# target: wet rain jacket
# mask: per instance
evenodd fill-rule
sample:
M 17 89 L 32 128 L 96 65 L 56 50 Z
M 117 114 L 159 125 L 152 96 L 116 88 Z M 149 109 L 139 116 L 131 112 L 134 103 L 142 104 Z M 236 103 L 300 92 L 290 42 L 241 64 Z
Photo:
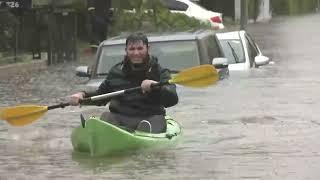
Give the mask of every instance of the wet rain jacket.
M 95 105 L 106 105 L 110 101 L 109 108 L 110 112 L 117 113 L 130 116 L 140 116 L 161 115 L 165 115 L 165 108 L 168 107 L 173 106 L 178 103 L 178 97 L 176 91 L 176 87 L 173 83 L 169 85 L 165 85 L 159 88 L 154 89 L 149 93 L 143 94 L 141 91 L 123 95 L 109 99 L 94 102 Z M 160 82 L 167 82 L 170 78 L 170 74 L 169 70 L 161 67 L 158 63 L 157 58 L 150 56 L 146 70 L 140 71 L 132 71 L 129 65 L 127 65 L 125 60 L 111 68 L 106 78 L 95 92 L 85 92 L 85 97 L 89 97 L 121 90 L 135 87 L 140 86 L 143 80 L 147 79 L 154 80 Z

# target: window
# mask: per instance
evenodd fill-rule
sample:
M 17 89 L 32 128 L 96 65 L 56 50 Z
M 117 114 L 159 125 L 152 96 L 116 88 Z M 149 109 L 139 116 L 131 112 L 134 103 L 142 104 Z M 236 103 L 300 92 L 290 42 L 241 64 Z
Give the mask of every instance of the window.
M 181 2 L 174 0 L 161 0 L 161 1 L 165 7 L 166 7 L 170 10 L 181 11 L 186 11 L 188 9 L 188 5 L 182 2 Z
M 244 50 L 240 40 L 238 39 L 230 39 L 226 40 L 220 40 L 220 43 L 225 55 L 228 60 L 229 64 L 242 63 L 246 62 L 245 61 Z
M 253 39 L 249 34 L 245 34 L 245 35 L 252 47 L 256 52 L 258 55 L 260 51 L 256 44 L 253 40 Z
M 159 63 L 163 68 L 167 68 L 173 71 L 179 71 L 186 68 L 200 65 L 200 61 L 199 54 L 197 46 L 196 41 L 167 41 L 163 42 L 149 42 L 150 46 L 150 54 L 158 57 Z M 104 46 L 101 52 L 97 69 L 97 74 L 102 76 L 107 75 L 112 66 L 122 61 L 125 55 L 125 44 L 119 45 L 112 45 Z
M 206 43 L 208 47 L 208 56 L 210 61 L 209 63 L 211 63 L 211 61 L 215 58 L 219 57 L 223 57 L 223 55 L 220 48 L 219 47 L 217 43 L 217 42 L 216 38 L 212 35 L 213 36 L 209 36 L 203 40 L 206 42 Z
M 123 44 L 121 45 L 114 45 L 104 46 L 99 56 L 99 60 L 97 68 L 97 75 L 106 75 L 109 71 L 111 68 L 111 67 L 120 62 L 123 60 L 125 53 L 125 45 Z
M 255 58 L 258 54 L 258 51 L 255 45 L 253 44 L 252 43 L 251 39 L 250 39 L 246 36 L 245 38 L 247 46 L 248 46 L 248 52 L 250 64 L 250 67 L 253 67 Z
M 171 41 L 169 42 L 156 42 L 150 43 L 151 49 L 150 47 L 151 53 L 151 54 L 157 57 L 161 66 L 164 68 L 167 68 L 173 71 L 179 71 L 183 69 L 191 67 L 200 65 L 200 62 L 198 49 L 196 41 Z

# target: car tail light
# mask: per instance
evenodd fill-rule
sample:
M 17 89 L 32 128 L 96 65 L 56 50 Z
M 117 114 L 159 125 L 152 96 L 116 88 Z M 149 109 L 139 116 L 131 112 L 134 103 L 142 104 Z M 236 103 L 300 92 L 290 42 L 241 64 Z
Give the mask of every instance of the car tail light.
M 211 20 L 211 21 L 215 23 L 222 23 L 222 19 L 218 16 L 216 16 L 209 19 Z

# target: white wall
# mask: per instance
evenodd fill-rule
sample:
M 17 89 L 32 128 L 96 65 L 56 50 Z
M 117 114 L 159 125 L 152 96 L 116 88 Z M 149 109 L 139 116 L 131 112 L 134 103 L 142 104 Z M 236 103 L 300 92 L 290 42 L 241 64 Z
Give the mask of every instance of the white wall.
M 270 10 L 270 0 L 262 0 L 260 7 L 260 13 L 257 18 L 258 23 L 259 22 L 263 21 L 267 21 L 271 19 L 272 17 Z M 241 13 L 241 0 L 235 0 L 235 19 L 236 21 L 240 21 Z M 248 22 L 250 22 L 249 20 Z
M 240 21 L 241 15 L 241 0 L 235 0 L 235 19 L 236 21 Z
M 272 15 L 270 11 L 270 0 L 263 0 L 260 6 L 260 14 L 258 16 L 256 21 L 259 22 L 263 21 L 267 21 L 271 19 Z

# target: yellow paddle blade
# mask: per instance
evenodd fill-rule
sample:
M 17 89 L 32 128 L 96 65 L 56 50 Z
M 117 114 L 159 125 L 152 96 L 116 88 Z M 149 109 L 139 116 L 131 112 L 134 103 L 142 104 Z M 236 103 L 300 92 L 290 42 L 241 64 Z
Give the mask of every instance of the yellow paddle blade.
M 219 76 L 217 71 L 213 65 L 212 65 L 206 64 L 208 65 L 202 65 L 186 69 L 172 76 L 172 79 L 169 80 L 169 83 L 181 84 L 182 85 L 192 87 L 205 87 L 211 85 L 215 83 L 219 80 Z
M 22 126 L 31 123 L 39 118 L 46 112 L 48 111 L 47 106 L 25 105 L 19 105 L 21 106 L 17 106 L 0 109 L 0 118 L 1 120 L 5 120 L 10 124 L 14 126 Z

